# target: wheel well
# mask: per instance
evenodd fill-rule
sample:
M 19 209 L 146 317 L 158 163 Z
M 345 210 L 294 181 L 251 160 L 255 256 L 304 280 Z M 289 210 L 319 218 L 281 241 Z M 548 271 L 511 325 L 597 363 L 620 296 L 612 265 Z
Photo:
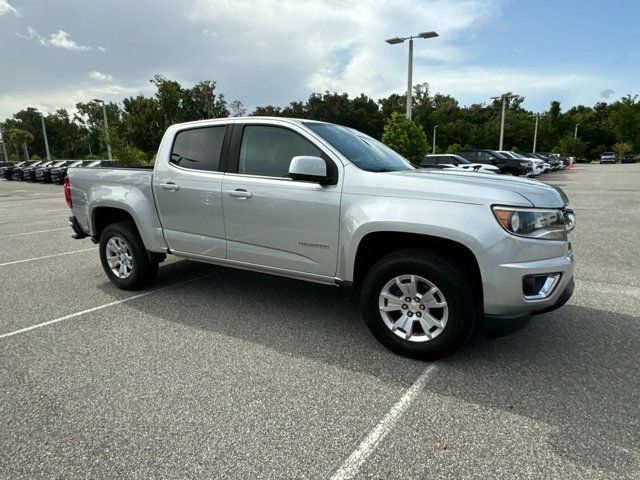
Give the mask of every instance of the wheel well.
M 361 240 L 357 250 L 354 268 L 354 279 L 353 284 L 357 287 L 361 284 L 372 265 L 383 256 L 398 250 L 410 248 L 420 249 L 443 256 L 454 263 L 471 283 L 475 295 L 480 303 L 483 299 L 481 274 L 478 263 L 473 253 L 465 246 L 452 240 L 433 236 L 400 232 L 376 232 L 367 235 Z
M 93 213 L 93 239 L 99 240 L 104 229 L 109 225 L 116 222 L 125 221 L 130 221 L 135 224 L 132 216 L 124 210 L 118 208 L 108 207 L 97 207 Z

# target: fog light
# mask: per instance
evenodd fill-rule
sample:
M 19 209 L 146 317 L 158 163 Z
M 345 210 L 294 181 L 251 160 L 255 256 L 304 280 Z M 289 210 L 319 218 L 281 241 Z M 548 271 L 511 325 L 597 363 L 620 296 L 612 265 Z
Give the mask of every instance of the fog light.
M 528 301 L 542 300 L 549 297 L 553 292 L 561 277 L 561 273 L 552 273 L 546 274 L 528 275 L 523 278 L 523 284 L 522 284 L 524 299 Z

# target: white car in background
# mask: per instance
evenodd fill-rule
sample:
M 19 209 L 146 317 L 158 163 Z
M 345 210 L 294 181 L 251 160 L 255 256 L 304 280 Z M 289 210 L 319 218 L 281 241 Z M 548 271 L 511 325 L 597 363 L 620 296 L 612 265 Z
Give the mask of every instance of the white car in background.
M 551 165 L 547 164 L 547 169 L 545 172 L 545 162 L 542 160 L 533 158 L 529 158 L 516 152 L 510 151 L 497 151 L 500 153 L 510 158 L 521 160 L 530 160 L 533 164 L 533 175 L 537 176 L 550 170 L 550 166 Z
M 493 165 L 478 163 L 472 163 L 460 156 L 455 154 L 431 154 L 424 157 L 423 166 L 431 168 L 438 168 L 468 171 L 474 171 L 482 173 L 489 173 L 496 174 L 500 173 L 500 169 Z
M 603 152 L 601 156 L 600 161 L 601 164 L 606 163 L 616 163 L 616 156 L 614 152 Z

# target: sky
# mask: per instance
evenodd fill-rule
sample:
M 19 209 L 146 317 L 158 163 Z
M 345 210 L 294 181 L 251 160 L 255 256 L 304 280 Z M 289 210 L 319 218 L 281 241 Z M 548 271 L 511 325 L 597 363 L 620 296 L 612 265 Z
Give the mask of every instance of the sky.
M 613 101 L 625 95 L 640 93 L 640 0 L 394 0 L 0 0 L 0 120 L 30 105 L 48 113 L 62 107 L 72 110 L 76 102 L 99 98 L 116 101 L 139 94 L 153 95 L 152 76 L 159 73 L 188 87 L 201 80 L 214 80 L 229 101 L 239 98 L 249 110 L 259 105 L 285 105 L 294 100 L 306 100 L 311 92 L 336 91 L 356 95 L 363 93 L 375 99 L 406 91 L 407 44 L 389 46 L 384 39 L 435 30 L 439 38 L 414 41 L 414 84 L 428 82 L 432 91 L 453 95 L 464 105 L 489 102 L 491 97 L 510 91 L 525 97 L 524 108 L 543 112 L 552 100 L 560 100 L 564 109 L 579 104 L 592 105 L 599 101 Z

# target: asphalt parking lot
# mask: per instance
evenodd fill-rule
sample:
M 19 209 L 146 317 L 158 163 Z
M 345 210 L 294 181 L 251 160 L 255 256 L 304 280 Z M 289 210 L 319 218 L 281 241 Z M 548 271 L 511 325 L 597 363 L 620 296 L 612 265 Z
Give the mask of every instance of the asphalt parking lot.
M 352 291 L 172 259 L 163 263 L 155 286 L 137 293 L 118 291 L 102 273 L 96 247 L 89 240 L 74 241 L 66 224 L 68 212 L 60 186 L 0 181 L 0 478 L 580 478 L 640 478 L 640 165 L 577 165 L 573 170 L 545 175 L 544 179 L 565 189 L 578 216 L 573 241 L 577 261 L 576 292 L 567 307 L 535 318 L 526 328 L 502 340 L 477 339 L 453 357 L 429 364 L 398 357 L 378 344 L 359 317 L 357 294 Z

